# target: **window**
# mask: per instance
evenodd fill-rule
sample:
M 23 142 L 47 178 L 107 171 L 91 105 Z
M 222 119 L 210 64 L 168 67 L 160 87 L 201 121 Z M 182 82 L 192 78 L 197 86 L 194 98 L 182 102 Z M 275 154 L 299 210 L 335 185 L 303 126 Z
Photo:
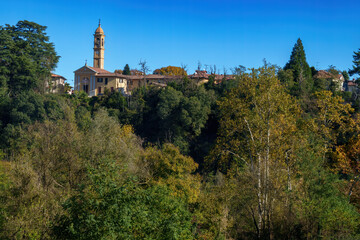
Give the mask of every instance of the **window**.
M 111 92 L 114 92 L 114 88 L 112 86 L 111 88 Z
M 105 78 L 105 85 L 109 84 L 108 83 L 108 78 Z
M 101 94 L 101 87 L 98 87 L 98 94 Z
M 119 83 L 123 83 L 123 79 L 119 79 Z
M 97 82 L 103 82 L 103 78 L 97 78 Z

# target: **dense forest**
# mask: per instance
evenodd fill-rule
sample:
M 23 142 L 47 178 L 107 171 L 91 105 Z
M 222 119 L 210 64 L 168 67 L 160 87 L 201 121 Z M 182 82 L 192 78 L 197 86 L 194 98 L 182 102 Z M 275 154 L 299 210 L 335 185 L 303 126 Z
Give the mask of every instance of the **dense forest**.
M 27 21 L 20 21 L 15 26 L 5 25 L 0 28 L 0 239 L 360 239 L 360 233 L 360 109 L 357 94 L 341 91 L 331 79 L 313 78 L 318 70 L 308 65 L 301 40 L 297 39 L 287 64 L 281 67 L 265 62 L 261 68 L 245 68 L 241 66 L 234 68 L 235 79 L 220 82 L 210 81 L 201 86 L 184 76 L 162 88 L 151 86 L 139 87 L 129 97 L 116 92 L 90 98 L 82 91 L 71 94 L 49 94 L 44 91 L 44 83 L 59 60 L 54 45 L 46 34 L 46 27 Z M 360 49 L 354 55 L 349 74 L 356 76 L 360 73 Z M 349 81 L 348 71 L 342 71 L 331 65 L 327 71 L 335 75 L 341 73 Z

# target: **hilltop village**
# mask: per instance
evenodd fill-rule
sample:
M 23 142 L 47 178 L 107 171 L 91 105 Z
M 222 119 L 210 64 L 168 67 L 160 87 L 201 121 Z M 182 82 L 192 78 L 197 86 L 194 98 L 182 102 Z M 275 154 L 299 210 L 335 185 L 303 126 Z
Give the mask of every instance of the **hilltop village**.
M 117 91 L 121 92 L 124 94 L 130 94 L 133 89 L 140 86 L 151 85 L 162 87 L 166 86 L 168 82 L 182 79 L 185 76 L 154 74 L 146 75 L 144 72 L 132 70 L 130 75 L 127 75 L 116 72 L 114 73 L 104 69 L 105 35 L 100 23 L 94 34 L 93 62 L 93 66 L 88 66 L 87 64 L 73 72 L 75 73 L 74 80 L 74 90 L 86 92 L 89 96 L 97 96 L 103 94 L 107 89 L 112 92 Z M 219 82 L 224 80 L 233 79 L 233 75 L 213 74 L 208 74 L 206 70 L 202 70 L 198 69 L 193 75 L 187 75 L 188 78 L 193 79 L 199 84 L 205 83 L 209 80 L 209 76 L 213 75 L 215 81 Z
M 93 42 L 94 43 L 93 52 L 93 66 L 85 65 L 74 71 L 74 82 L 73 91 L 83 91 L 87 93 L 89 97 L 103 95 L 105 91 L 116 92 L 120 92 L 125 95 L 131 95 L 131 92 L 136 88 L 141 86 L 152 85 L 160 87 L 165 87 L 170 82 L 180 80 L 185 76 L 190 79 L 194 80 L 198 84 L 208 83 L 210 75 L 217 85 L 218 84 L 227 80 L 234 79 L 234 75 L 221 74 L 217 74 L 212 71 L 209 73 L 205 70 L 199 68 L 196 72 L 188 76 L 184 69 L 183 74 L 175 75 L 174 74 L 168 75 L 156 70 L 151 74 L 147 74 L 139 70 L 131 70 L 129 74 L 123 74 L 121 70 L 117 70 L 114 72 L 109 71 L 104 68 L 105 52 L 105 34 L 99 22 L 98 28 L 95 30 Z M 355 92 L 357 88 L 357 85 L 354 80 L 350 80 L 346 81 L 341 73 L 334 73 L 324 70 L 319 70 L 313 75 L 314 79 L 323 79 L 332 80 L 337 87 L 337 90 L 344 91 Z M 49 92 L 56 93 L 60 93 L 65 91 L 65 78 L 56 74 L 52 74 L 52 82 L 51 86 L 47 85 L 48 88 L 50 88 Z

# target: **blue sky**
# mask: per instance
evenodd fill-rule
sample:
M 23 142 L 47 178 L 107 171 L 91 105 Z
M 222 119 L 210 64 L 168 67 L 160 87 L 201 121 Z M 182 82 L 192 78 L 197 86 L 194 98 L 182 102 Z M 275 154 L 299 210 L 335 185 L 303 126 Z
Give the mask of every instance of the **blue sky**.
M 84 65 L 86 59 L 92 66 L 93 49 L 93 34 L 98 24 L 98 19 L 101 18 L 102 27 L 106 35 L 105 68 L 110 71 L 123 68 L 127 62 L 131 68 L 137 68 L 140 59 L 146 60 L 151 70 L 168 65 L 179 66 L 186 63 L 190 74 L 197 68 L 198 60 L 204 65 L 216 65 L 222 72 L 225 67 L 229 73 L 232 67 L 240 64 L 249 67 L 258 67 L 262 65 L 264 57 L 269 62 L 283 67 L 288 60 L 298 36 L 302 39 L 309 65 L 325 70 L 331 64 L 342 70 L 346 70 L 352 66 L 352 53 L 360 48 L 359 0 L 327 1 L 308 0 L 284 1 L 246 0 L 242 1 L 224 0 L 220 1 L 210 0 L 160 0 L 156 1 L 146 0 L 117 1 L 113 0 L 62 1 L 20 0 L 17 1 L 2 1 L 0 9 L 0 25 L 15 24 L 20 20 L 29 20 L 48 27 L 47 32 L 55 46 L 57 52 L 61 57 L 55 72 L 66 77 L 71 85 L 73 80 L 73 71 Z

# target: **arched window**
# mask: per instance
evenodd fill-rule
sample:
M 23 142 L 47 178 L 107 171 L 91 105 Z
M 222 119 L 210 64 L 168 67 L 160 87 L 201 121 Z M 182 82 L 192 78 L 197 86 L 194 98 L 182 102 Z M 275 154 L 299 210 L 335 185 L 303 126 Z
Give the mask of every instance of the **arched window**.
M 102 46 L 104 46 L 104 39 L 102 37 Z
M 100 47 L 100 38 L 98 38 L 97 37 L 96 42 L 97 47 Z

